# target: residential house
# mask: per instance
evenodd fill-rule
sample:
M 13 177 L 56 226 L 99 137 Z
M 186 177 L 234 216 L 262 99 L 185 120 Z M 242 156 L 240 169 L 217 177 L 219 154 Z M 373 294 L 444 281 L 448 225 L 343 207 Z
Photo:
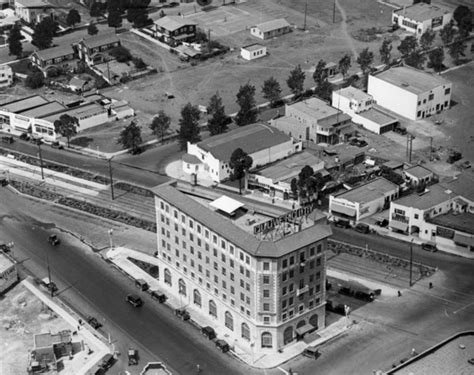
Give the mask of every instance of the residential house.
M 12 68 L 8 65 L 0 65 L 0 87 L 7 87 L 11 85 L 13 83 L 14 75 Z
M 276 19 L 253 26 L 250 29 L 250 34 L 263 40 L 265 40 L 285 34 L 291 32 L 291 27 L 289 23 L 285 19 L 281 18 L 282 19 Z
M 165 16 L 155 21 L 152 29 L 154 37 L 158 38 L 165 43 L 170 45 L 175 46 L 184 42 L 193 42 L 196 38 L 196 23 L 184 18 L 176 16 Z
M 452 10 L 440 4 L 428 4 L 424 2 L 421 2 L 398 9 L 392 11 L 392 23 L 406 30 L 415 33 L 418 38 L 420 36 L 425 32 L 430 29 L 434 31 L 440 30 L 453 19 L 453 14 Z
M 86 38 L 81 39 L 75 46 L 76 47 L 79 58 L 83 60 L 90 66 L 106 61 L 109 59 L 106 52 L 116 47 L 121 46 L 120 40 L 115 33 L 108 33 L 104 34 L 100 34 Z
M 54 47 L 46 49 L 34 51 L 30 56 L 30 59 L 33 65 L 40 69 L 46 77 L 48 70 L 56 68 L 61 70 L 71 68 L 75 63 L 73 63 L 75 56 L 73 48 L 69 45 L 62 46 Z
M 246 60 L 252 60 L 257 59 L 263 57 L 267 55 L 267 47 L 259 44 L 258 43 L 254 43 L 243 47 L 241 49 L 241 57 L 245 59 Z
M 54 17 L 54 6 L 45 1 L 41 0 L 15 0 L 14 3 L 15 15 L 21 19 L 25 22 L 29 24 L 33 24 L 41 22 L 43 18 L 50 17 Z
M 426 185 L 430 183 L 434 178 L 434 173 L 430 170 L 420 165 L 418 165 L 408 168 L 403 171 L 404 176 L 407 183 L 413 186 Z

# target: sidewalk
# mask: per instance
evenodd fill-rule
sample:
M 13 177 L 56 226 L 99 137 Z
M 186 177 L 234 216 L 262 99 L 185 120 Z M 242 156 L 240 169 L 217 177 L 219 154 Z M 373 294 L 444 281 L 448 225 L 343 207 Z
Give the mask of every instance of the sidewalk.
M 231 347 L 231 353 L 244 362 L 251 366 L 256 368 L 267 369 L 276 367 L 301 354 L 306 347 L 321 345 L 329 340 L 334 338 L 346 331 L 349 327 L 347 318 L 342 318 L 316 334 L 317 338 L 310 342 L 298 341 L 284 348 L 279 353 L 265 354 L 260 354 L 254 353 L 251 346 L 236 345 L 236 340 L 230 337 L 228 331 L 220 327 L 215 328 L 217 336 L 227 341 Z M 153 264 L 157 264 L 156 258 L 152 256 L 133 250 L 123 247 L 118 247 L 113 249 L 105 250 L 103 256 L 123 272 L 133 279 L 144 279 L 149 285 L 151 290 L 159 290 L 166 293 L 167 298 L 166 304 L 170 305 L 173 309 L 184 307 L 189 311 L 193 322 L 197 327 L 211 326 L 215 327 L 215 321 L 206 315 L 202 314 L 202 310 L 195 308 L 187 299 L 184 301 L 178 297 L 170 294 L 155 278 L 127 259 L 127 257 L 131 257 L 140 260 Z
M 92 355 L 85 357 L 86 361 L 74 374 L 78 375 L 95 373 L 93 369 L 102 359 L 106 354 L 111 353 L 111 351 L 108 346 L 99 338 L 95 332 L 91 332 L 84 324 L 77 332 L 78 337 L 84 341 L 89 348 L 92 349 Z M 52 300 L 51 298 L 41 291 L 32 283 L 30 279 L 26 279 L 21 283 L 40 300 L 64 320 L 71 325 L 72 330 L 75 330 L 80 325 L 78 320 L 79 319 L 73 316 L 57 303 Z

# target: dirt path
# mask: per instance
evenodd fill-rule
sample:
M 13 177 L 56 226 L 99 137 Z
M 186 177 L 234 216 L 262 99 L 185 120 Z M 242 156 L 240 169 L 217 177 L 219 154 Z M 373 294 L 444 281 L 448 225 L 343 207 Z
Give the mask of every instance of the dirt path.
M 334 0 L 337 8 L 340 13 L 342 18 L 341 27 L 342 32 L 348 45 L 351 50 L 353 57 L 354 61 L 356 61 L 358 56 L 353 40 L 348 31 L 347 26 L 347 17 L 346 13 L 344 9 L 340 4 L 338 0 Z

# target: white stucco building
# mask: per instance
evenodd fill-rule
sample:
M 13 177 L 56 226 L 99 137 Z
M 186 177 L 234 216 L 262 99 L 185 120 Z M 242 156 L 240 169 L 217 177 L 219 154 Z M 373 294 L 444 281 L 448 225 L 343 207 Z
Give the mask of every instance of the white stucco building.
M 267 47 L 256 43 L 254 44 L 248 45 L 241 48 L 241 57 L 245 59 L 246 60 L 252 60 L 257 59 L 263 57 L 267 55 Z
M 54 6 L 50 4 L 46 1 L 40 0 L 15 0 L 14 3 L 15 15 L 20 18 L 27 23 L 32 24 L 41 22 L 43 18 L 55 15 L 54 14 Z
M 420 165 L 418 165 L 408 168 L 403 171 L 404 176 L 407 183 L 413 186 L 417 186 L 421 184 L 427 184 L 432 181 L 434 177 L 434 173 L 430 170 Z
M 392 14 L 392 22 L 397 25 L 406 30 L 414 33 L 418 36 L 420 36 L 429 29 L 436 31 L 441 29 L 452 20 L 453 14 L 452 10 L 442 5 L 436 4 L 427 4 L 421 1 L 420 3 L 404 7 L 393 11 Z
M 193 163 L 190 163 L 191 158 L 187 157 L 183 161 L 183 170 L 188 173 L 194 169 L 194 173 L 205 172 L 213 181 L 220 182 L 230 177 L 231 171 L 229 164 L 231 155 L 237 148 L 241 148 L 245 152 L 252 157 L 253 162 L 252 167 L 262 166 L 280 159 L 282 159 L 302 150 L 302 143 L 294 140 L 279 130 L 267 125 L 261 124 L 251 124 L 207 139 L 196 144 L 188 143 L 187 148 L 187 154 L 196 156 L 202 163 L 197 165 L 195 158 Z
M 377 134 L 381 134 L 392 130 L 398 122 L 397 118 L 392 116 L 377 106 L 375 101 L 372 96 L 356 88 L 350 86 L 342 89 L 333 91 L 332 96 L 332 106 L 351 116 L 353 122 L 361 125 L 365 128 Z
M 264 40 L 279 36 L 291 32 L 291 26 L 285 19 L 281 18 L 282 19 L 276 19 L 265 22 L 251 27 L 250 32 L 251 35 L 259 38 Z
M 12 68 L 8 65 L 1 65 L 0 68 L 0 87 L 6 87 L 10 86 L 13 83 L 14 75 Z
M 417 120 L 425 118 L 440 112 L 450 107 L 452 91 L 452 83 L 439 76 L 428 73 L 406 66 L 394 67 L 375 75 L 369 75 L 368 84 L 368 92 L 379 105 L 411 120 Z

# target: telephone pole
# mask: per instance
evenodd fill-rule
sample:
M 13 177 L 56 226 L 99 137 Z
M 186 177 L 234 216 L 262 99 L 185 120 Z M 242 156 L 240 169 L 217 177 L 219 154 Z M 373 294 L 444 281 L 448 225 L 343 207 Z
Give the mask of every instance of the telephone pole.
M 334 0 L 333 7 L 333 23 L 335 23 L 336 13 L 336 0 Z
M 41 147 L 42 141 L 41 139 L 38 139 L 38 152 L 40 161 L 41 177 L 43 181 L 44 179 L 43 163 L 42 156 Z
M 306 26 L 307 12 L 307 0 L 305 3 L 304 21 L 303 30 L 306 30 Z
M 114 190 L 113 183 L 112 166 L 111 164 L 112 158 L 110 158 L 108 159 L 109 175 L 110 179 L 111 195 L 112 200 L 114 200 Z

